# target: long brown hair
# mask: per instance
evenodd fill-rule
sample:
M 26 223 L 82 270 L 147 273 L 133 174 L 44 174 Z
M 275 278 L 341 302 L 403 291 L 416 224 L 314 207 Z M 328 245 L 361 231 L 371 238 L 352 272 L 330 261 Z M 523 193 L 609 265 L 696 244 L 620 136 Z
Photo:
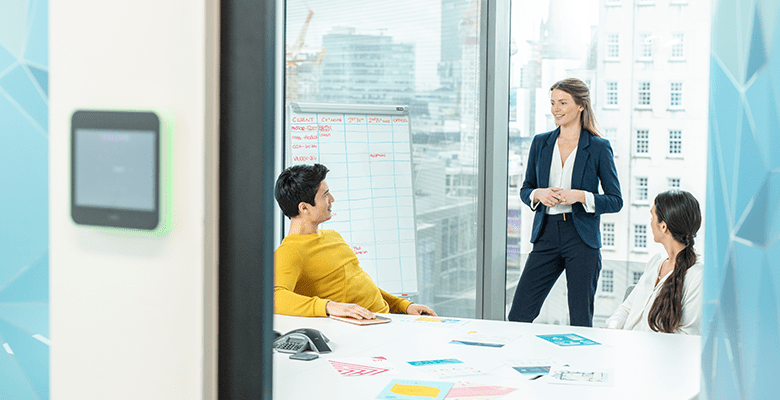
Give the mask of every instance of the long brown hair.
M 692 194 L 686 191 L 678 190 L 671 190 L 659 194 L 654 201 L 656 215 L 658 223 L 665 222 L 674 239 L 686 246 L 676 255 L 675 266 L 670 276 L 664 283 L 650 310 L 648 318 L 649 327 L 656 332 L 674 333 L 680 326 L 682 319 L 682 300 L 685 277 L 688 269 L 695 264 L 697 257 L 693 248 L 695 236 L 701 224 L 701 213 L 698 202 Z
M 598 124 L 596 120 L 594 111 L 591 104 L 589 89 L 585 83 L 579 79 L 575 78 L 567 78 L 553 84 L 549 91 L 556 89 L 566 92 L 571 95 L 576 105 L 584 108 L 580 118 L 581 126 L 586 129 L 591 133 L 596 136 L 602 137 L 597 127 Z

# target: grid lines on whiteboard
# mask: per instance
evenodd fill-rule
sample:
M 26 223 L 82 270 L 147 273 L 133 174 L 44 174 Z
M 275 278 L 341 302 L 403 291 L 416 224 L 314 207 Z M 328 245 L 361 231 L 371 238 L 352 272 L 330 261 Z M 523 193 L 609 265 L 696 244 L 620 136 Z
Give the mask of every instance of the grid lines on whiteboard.
M 331 229 L 339 232 L 356 254 L 362 267 L 380 287 L 391 293 L 404 294 L 417 292 L 416 251 L 409 116 L 328 113 L 294 114 L 290 123 L 292 164 L 322 163 L 330 170 L 326 178 L 331 193 L 334 197 L 331 220 L 322 224 L 321 229 Z

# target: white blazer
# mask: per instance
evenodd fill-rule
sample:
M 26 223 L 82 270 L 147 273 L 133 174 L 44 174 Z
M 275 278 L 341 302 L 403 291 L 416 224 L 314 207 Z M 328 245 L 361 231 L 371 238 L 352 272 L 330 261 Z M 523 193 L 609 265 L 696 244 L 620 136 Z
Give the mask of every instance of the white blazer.
M 648 262 L 644 272 L 636 286 L 626 299 L 606 322 L 606 328 L 646 331 L 651 331 L 648 321 L 648 316 L 654 302 L 665 282 L 672 273 L 667 273 L 656 286 L 655 282 L 662 264 L 667 257 L 666 253 L 659 253 L 651 258 Z M 684 334 L 699 335 L 700 331 L 702 299 L 703 261 L 701 255 L 697 253 L 697 262 L 689 268 L 685 276 L 682 301 L 683 311 L 681 324 L 676 333 Z

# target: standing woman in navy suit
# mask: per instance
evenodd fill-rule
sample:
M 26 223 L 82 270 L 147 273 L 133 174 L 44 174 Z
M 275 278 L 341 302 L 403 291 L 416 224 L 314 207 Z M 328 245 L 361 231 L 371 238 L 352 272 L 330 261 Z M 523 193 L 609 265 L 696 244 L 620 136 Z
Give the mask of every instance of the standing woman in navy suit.
M 568 78 L 555 83 L 551 88 L 551 112 L 558 128 L 550 132 L 536 135 L 531 144 L 525 179 L 520 193 L 522 201 L 535 211 L 531 237 L 533 245 L 517 287 L 509 317 L 511 321 L 532 322 L 538 315 L 545 299 L 561 273 L 566 271 L 570 325 L 592 327 L 594 300 L 601 265 L 600 214 L 618 212 L 622 207 L 621 191 L 610 143 L 599 134 L 588 88 L 580 79 Z M 604 193 L 599 195 L 599 183 Z

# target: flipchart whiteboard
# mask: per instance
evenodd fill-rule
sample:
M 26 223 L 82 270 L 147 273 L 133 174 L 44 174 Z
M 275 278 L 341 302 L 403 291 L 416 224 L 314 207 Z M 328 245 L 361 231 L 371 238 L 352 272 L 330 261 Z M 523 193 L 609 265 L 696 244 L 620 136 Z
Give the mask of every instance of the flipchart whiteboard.
M 330 171 L 325 179 L 335 200 L 332 207 L 332 218 L 321 225 L 320 229 L 331 229 L 340 233 L 356 254 L 362 267 L 380 288 L 395 294 L 417 293 L 417 270 L 414 192 L 412 185 L 411 130 L 408 106 L 387 106 L 289 102 L 287 109 L 285 147 L 286 166 L 319 163 L 325 165 Z

